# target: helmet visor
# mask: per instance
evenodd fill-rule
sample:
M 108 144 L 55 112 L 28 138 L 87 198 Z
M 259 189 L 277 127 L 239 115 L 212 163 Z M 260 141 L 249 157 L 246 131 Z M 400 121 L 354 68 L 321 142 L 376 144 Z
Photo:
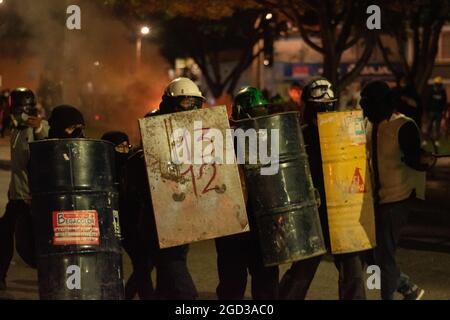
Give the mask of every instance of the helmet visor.
M 197 109 L 201 109 L 204 101 L 204 99 L 200 97 L 188 96 L 182 96 L 180 97 L 175 97 L 174 99 L 175 105 L 175 109 L 178 111 L 185 111 Z
M 316 102 L 333 102 L 337 100 L 334 95 L 334 93 L 332 89 L 328 86 L 322 85 L 324 86 L 321 85 L 311 88 L 310 95 L 310 100 Z

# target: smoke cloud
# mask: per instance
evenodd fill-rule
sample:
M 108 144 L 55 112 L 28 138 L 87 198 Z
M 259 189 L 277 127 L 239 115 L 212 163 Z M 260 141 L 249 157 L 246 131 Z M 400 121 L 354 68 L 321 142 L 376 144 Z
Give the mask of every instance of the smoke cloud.
M 168 81 L 169 64 L 160 56 L 158 47 L 148 41 L 142 40 L 142 62 L 137 69 L 136 37 L 140 26 L 120 21 L 101 5 L 101 1 L 76 0 L 72 1 L 60 0 L 15 0 L 10 6 L 21 18 L 30 30 L 31 36 L 18 47 L 25 52 L 28 58 L 37 61 L 39 77 L 50 79 L 61 84 L 62 96 L 60 103 L 72 104 L 82 111 L 90 128 L 89 133 L 96 139 L 106 130 L 124 130 L 137 142 L 138 138 L 138 130 L 137 119 L 143 117 L 148 111 L 157 108 L 163 91 Z M 81 9 L 81 30 L 67 30 L 65 21 L 69 16 L 66 11 L 69 5 L 78 5 Z M 28 68 L 27 63 L 17 67 Z

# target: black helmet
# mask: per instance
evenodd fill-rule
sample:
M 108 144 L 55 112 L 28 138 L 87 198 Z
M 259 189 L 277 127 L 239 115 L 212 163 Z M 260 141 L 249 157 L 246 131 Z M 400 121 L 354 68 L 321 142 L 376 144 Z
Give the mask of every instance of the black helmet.
M 9 103 L 11 111 L 11 114 L 19 114 L 24 113 L 28 115 L 36 115 L 37 113 L 35 97 L 34 93 L 30 89 L 24 88 L 17 88 L 12 91 L 9 96 Z

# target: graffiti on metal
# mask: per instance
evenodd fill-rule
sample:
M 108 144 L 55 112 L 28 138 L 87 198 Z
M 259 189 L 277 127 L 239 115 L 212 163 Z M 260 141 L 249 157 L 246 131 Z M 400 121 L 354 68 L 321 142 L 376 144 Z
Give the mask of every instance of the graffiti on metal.
M 183 112 L 146 118 L 139 121 L 156 223 L 160 247 L 164 248 L 244 232 L 249 230 L 247 217 L 239 173 L 236 161 L 221 163 L 215 161 L 215 154 L 218 148 L 228 150 L 233 149 L 232 138 L 227 136 L 229 127 L 228 119 L 225 107 L 214 107 L 206 109 Z M 227 138 L 225 143 L 215 143 L 215 136 L 218 133 Z M 201 143 L 201 148 L 193 148 L 194 142 Z M 194 123 L 203 123 L 201 128 L 194 127 Z M 193 160 L 198 158 L 206 160 L 199 162 Z M 184 162 L 177 160 L 183 158 Z

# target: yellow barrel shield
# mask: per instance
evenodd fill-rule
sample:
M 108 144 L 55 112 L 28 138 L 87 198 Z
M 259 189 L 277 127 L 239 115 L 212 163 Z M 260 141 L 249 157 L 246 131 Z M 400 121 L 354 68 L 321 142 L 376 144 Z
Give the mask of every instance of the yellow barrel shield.
M 330 112 L 318 114 L 318 124 L 324 177 L 331 248 L 333 254 L 347 253 L 361 251 L 373 248 L 375 244 L 375 234 L 374 211 L 371 180 L 366 150 L 366 136 L 362 111 L 346 111 L 344 112 Z

